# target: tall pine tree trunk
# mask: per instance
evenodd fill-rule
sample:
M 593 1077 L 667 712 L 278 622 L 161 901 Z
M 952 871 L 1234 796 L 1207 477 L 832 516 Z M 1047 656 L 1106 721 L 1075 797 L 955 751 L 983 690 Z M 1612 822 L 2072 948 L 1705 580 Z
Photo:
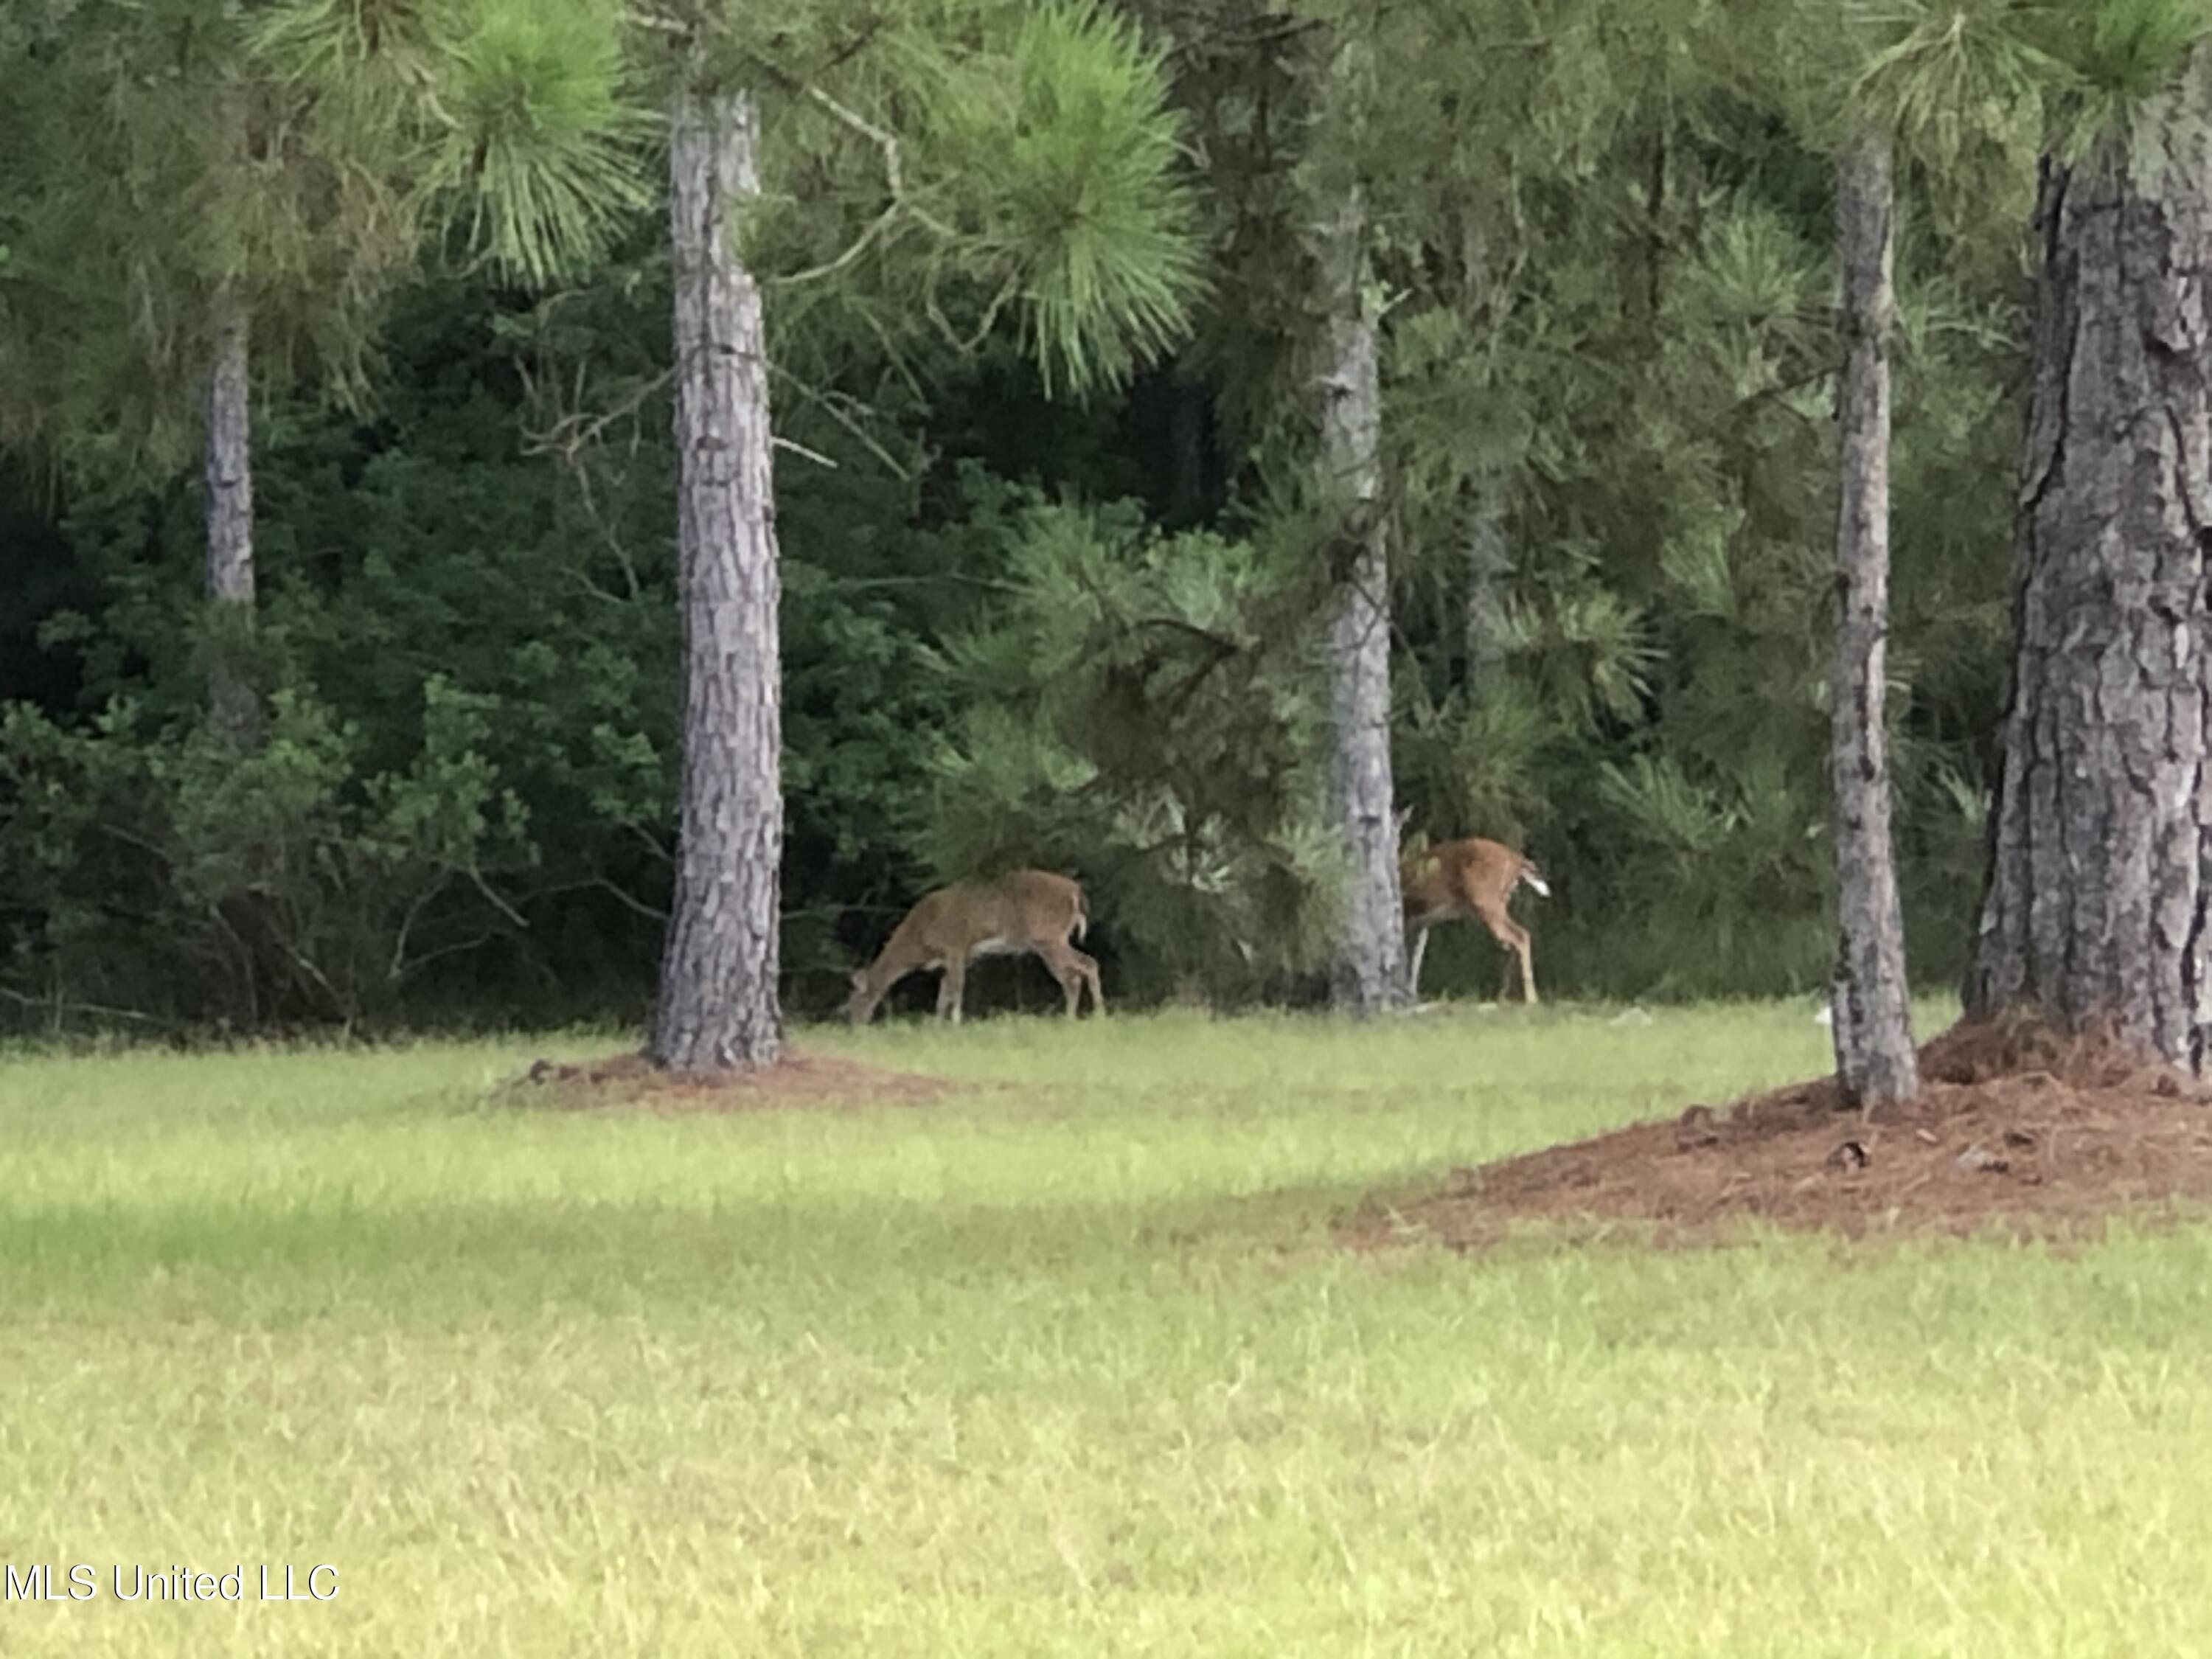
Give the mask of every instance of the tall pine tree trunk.
M 1329 818 L 1349 859 L 1349 876 L 1331 974 L 1332 999 L 1338 1008 L 1364 1014 L 1405 1006 L 1407 1001 L 1390 749 L 1390 647 L 1389 568 L 1380 459 L 1381 411 L 1376 325 L 1369 294 L 1364 206 L 1353 191 L 1330 228 L 1324 257 L 1329 307 L 1321 429 L 1325 497 L 1334 513 L 1326 649 L 1330 691 L 1332 748 L 1328 802 Z
M 2207 623 L 2208 544 L 2212 542 L 2212 380 L 2208 380 L 2208 265 L 2212 265 L 2212 162 L 2199 126 L 2207 103 L 2201 64 L 2165 155 L 2151 167 L 2110 139 L 2072 167 L 2045 159 L 2037 216 L 2042 256 L 2016 574 L 2014 661 L 1984 903 L 1966 999 L 1970 1018 L 2028 1007 L 2069 1030 L 2106 1025 L 2137 1050 L 2195 1066 L 2201 1062 L 2208 1008 L 2205 871 L 2212 807 L 2206 772 L 2208 696 L 2212 696 L 2212 635 Z
M 1911 1029 L 1900 907 L 1893 860 L 1885 703 L 1889 562 L 1890 339 L 1893 319 L 1893 187 L 1888 142 L 1869 136 L 1849 149 L 1838 164 L 1837 213 L 1846 354 L 1840 396 L 1840 505 L 1836 556 L 1839 607 L 1832 683 L 1832 768 L 1839 928 L 1831 1027 L 1842 1092 L 1850 1103 L 1870 1107 L 1911 1099 L 1919 1086 Z
M 650 1052 L 659 1064 L 681 1072 L 750 1069 L 775 1061 L 783 1033 L 777 992 L 781 836 L 778 550 L 774 520 L 770 416 L 761 297 L 732 241 L 732 209 L 758 194 L 757 108 L 743 93 L 685 94 L 676 98 L 671 125 L 672 233 L 675 280 L 676 437 L 679 453 L 679 551 L 685 661 L 681 813 L 675 894 Z
M 234 287 L 226 284 L 216 296 L 204 409 L 204 461 L 206 591 L 210 607 L 206 649 L 211 718 L 216 730 L 241 746 L 253 741 L 258 725 L 258 707 L 247 663 L 255 608 L 254 514 L 251 440 L 250 310 Z

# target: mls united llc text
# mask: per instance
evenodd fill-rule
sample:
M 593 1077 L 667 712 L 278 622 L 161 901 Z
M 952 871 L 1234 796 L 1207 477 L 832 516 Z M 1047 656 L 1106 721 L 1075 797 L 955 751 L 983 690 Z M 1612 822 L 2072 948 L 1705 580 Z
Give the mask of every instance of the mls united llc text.
M 330 1601 L 339 1595 L 339 1569 L 328 1563 L 301 1569 L 288 1564 L 235 1565 L 223 1571 L 191 1571 L 177 1565 L 158 1570 L 135 1564 L 116 1564 L 104 1575 L 89 1563 L 62 1566 L 41 1562 L 30 1565 L 6 1564 L 0 1573 L 0 1599 L 8 1601 L 88 1601 L 104 1598 L 122 1601 Z

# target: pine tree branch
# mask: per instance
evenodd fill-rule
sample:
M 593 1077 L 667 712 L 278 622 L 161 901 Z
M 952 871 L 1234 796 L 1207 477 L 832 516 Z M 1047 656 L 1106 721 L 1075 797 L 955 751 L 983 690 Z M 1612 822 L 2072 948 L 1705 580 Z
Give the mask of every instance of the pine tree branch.
M 912 471 L 896 460 L 852 417 L 838 407 L 835 400 L 787 370 L 771 365 L 771 374 L 779 380 L 788 385 L 817 407 L 871 453 L 902 483 L 913 483 Z
M 947 240 L 956 240 L 956 233 L 943 222 L 913 203 L 905 185 L 900 140 L 897 137 L 843 105 L 817 86 L 808 85 L 801 88 L 804 96 L 842 124 L 876 145 L 882 158 L 887 186 L 896 204 L 904 204 L 918 222 Z
M 4 987 L 0 987 L 0 996 L 27 1009 L 50 1011 L 57 1023 L 74 1011 L 105 1018 L 125 1019 L 173 1030 L 177 1026 L 174 1020 L 140 1011 L 70 1000 L 58 992 L 53 997 L 36 997 Z
M 771 447 L 790 452 L 830 470 L 837 470 L 838 463 L 832 458 L 780 434 L 775 434 L 770 439 Z

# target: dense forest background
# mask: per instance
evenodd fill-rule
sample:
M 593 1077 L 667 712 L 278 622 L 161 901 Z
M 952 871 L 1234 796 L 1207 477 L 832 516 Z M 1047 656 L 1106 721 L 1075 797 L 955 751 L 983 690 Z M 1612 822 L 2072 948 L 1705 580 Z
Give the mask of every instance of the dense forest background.
M 1069 872 L 1092 892 L 1094 949 L 1117 999 L 1306 1000 L 1317 987 L 1313 550 L 1288 459 L 1310 419 L 1310 258 L 1301 222 L 1318 133 L 1360 148 L 1375 228 L 1394 589 L 1393 759 L 1412 834 L 1492 836 L 1526 848 L 1555 883 L 1532 923 L 1547 993 L 1649 999 L 1813 991 L 1833 959 L 1826 697 L 1836 505 L 1833 160 L 1790 56 L 1790 9 L 1656 1 L 1643 7 L 1468 4 L 1449 29 L 1417 8 L 1374 40 L 1383 96 L 1354 137 L 1321 119 L 1320 81 L 1341 70 L 1292 8 L 1133 5 L 1170 70 L 1207 255 L 1197 325 L 1169 356 L 1109 388 L 1070 396 L 1003 335 L 943 325 L 875 247 L 824 277 L 875 205 L 830 148 L 770 116 L 769 208 L 751 232 L 775 352 L 786 681 L 785 997 L 796 1015 L 820 1015 L 923 888 L 1019 861 Z M 259 375 L 254 435 L 265 741 L 242 757 L 206 734 L 201 477 L 145 408 L 159 390 L 124 360 L 131 295 L 17 388 L 98 388 L 106 411 L 61 445 L 27 418 L 0 473 L 0 1022 L 24 1028 L 368 1029 L 641 1015 L 650 1004 L 669 896 L 679 708 L 665 253 L 649 203 L 588 274 L 528 289 L 454 249 L 434 250 L 383 298 L 359 363 L 320 374 L 311 346 Z M 2035 132 L 1991 112 L 1938 155 L 1901 158 L 1892 690 L 1900 868 L 1914 978 L 1943 984 L 1963 970 L 1979 885 L 2009 635 L 2005 597 L 2021 435 Z M 1469 927 L 1438 936 L 1425 988 L 1490 991 L 1496 947 Z M 973 1002 L 1054 1000 L 1027 963 L 980 977 Z M 33 206 L 0 183 L 0 305 L 23 223 Z

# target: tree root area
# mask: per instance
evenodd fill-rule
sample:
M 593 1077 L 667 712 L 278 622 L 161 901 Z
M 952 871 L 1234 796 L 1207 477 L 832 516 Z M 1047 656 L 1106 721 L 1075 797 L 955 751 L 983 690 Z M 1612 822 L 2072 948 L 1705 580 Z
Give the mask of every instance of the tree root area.
M 924 1104 L 955 1092 L 973 1092 L 984 1085 L 872 1066 L 851 1060 L 788 1050 L 775 1066 L 751 1072 L 685 1076 L 660 1069 L 642 1054 L 627 1054 L 580 1065 L 542 1060 L 494 1092 L 497 1103 L 576 1111 L 637 1112 L 669 1115 L 744 1112 L 783 1108 L 854 1109 Z
M 1372 1194 L 1340 1223 L 1340 1237 L 1356 1248 L 1427 1242 L 1467 1251 L 1495 1246 L 1540 1224 L 1581 1240 L 1618 1235 L 1659 1244 L 1703 1245 L 1753 1224 L 1850 1235 L 2002 1232 L 2022 1237 L 2060 1237 L 2096 1232 L 2115 1217 L 2153 1224 L 2212 1206 L 2212 1087 L 2167 1065 L 2148 1064 L 2104 1033 L 2063 1036 L 2031 1019 L 1955 1025 L 1919 1049 L 1922 1094 L 1909 1105 L 1864 1113 L 1842 1106 L 1832 1078 L 1790 1085 L 1720 1106 L 1692 1104 L 1674 1120 L 1650 1122 L 1452 1174 L 1441 1188 Z

